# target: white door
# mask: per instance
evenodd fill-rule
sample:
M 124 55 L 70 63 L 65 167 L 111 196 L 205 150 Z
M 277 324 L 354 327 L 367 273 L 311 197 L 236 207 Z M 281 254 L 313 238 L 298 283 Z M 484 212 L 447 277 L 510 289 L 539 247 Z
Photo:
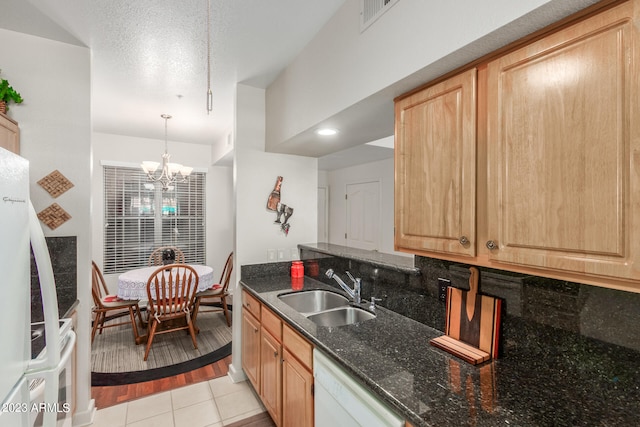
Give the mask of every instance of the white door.
M 318 227 L 317 242 L 328 242 L 328 187 L 318 187 L 318 201 L 317 208 Z
M 380 213 L 380 184 L 378 180 L 370 182 L 347 184 L 346 191 L 346 233 L 345 238 L 347 246 L 352 247 L 369 250 L 379 250 Z

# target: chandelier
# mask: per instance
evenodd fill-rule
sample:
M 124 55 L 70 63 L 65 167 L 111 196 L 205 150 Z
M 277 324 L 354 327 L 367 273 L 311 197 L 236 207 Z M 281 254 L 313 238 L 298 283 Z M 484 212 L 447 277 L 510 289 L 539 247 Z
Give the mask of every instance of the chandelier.
M 168 153 L 167 128 L 168 119 L 172 118 L 172 116 L 167 114 L 162 114 L 161 116 L 165 121 L 165 150 L 162 156 L 162 168 L 159 175 L 156 172 L 161 163 L 149 161 L 143 161 L 141 166 L 147 177 L 150 182 L 156 182 L 161 183 L 163 192 L 173 189 L 172 184 L 186 182 L 193 169 L 192 167 L 188 167 L 177 163 L 170 163 L 170 154 Z

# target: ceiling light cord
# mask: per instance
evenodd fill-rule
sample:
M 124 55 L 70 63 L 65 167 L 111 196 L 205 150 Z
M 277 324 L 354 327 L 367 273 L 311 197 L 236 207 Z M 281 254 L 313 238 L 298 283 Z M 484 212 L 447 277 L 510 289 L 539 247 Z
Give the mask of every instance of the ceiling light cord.
M 211 87 L 211 29 L 211 0 L 208 0 L 207 28 L 207 115 L 211 112 L 213 108 L 213 99 Z

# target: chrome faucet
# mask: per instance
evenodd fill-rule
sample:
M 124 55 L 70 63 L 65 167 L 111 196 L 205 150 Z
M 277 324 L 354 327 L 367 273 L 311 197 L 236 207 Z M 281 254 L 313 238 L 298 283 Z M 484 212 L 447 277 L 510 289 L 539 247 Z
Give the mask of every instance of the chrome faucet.
M 334 272 L 331 268 L 326 271 L 326 276 L 331 279 L 332 277 L 341 287 L 353 300 L 356 304 L 360 304 L 361 300 L 361 278 L 355 278 L 347 271 L 346 273 L 354 284 L 354 288 L 352 289 L 338 276 Z

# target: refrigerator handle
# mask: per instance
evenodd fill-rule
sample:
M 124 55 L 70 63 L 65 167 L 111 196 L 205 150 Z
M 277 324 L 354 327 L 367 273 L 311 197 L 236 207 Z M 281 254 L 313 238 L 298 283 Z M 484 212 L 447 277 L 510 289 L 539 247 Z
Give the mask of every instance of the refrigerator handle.
M 38 370 L 52 368 L 58 366 L 60 359 L 59 321 L 57 295 L 54 276 L 48 249 L 42 228 L 34 208 L 30 201 L 29 206 L 29 225 L 31 245 L 37 267 L 43 306 L 46 338 L 46 357 L 40 360 L 34 360 L 29 365 L 29 370 Z

